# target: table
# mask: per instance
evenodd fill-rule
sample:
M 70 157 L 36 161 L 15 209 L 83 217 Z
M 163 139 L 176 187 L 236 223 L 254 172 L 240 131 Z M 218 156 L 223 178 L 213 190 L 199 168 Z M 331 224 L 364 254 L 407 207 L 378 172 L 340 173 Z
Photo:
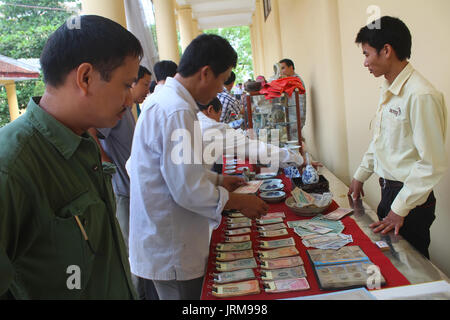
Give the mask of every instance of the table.
M 367 236 L 365 229 L 370 223 L 363 218 L 362 210 L 355 210 L 355 214 L 346 217 L 341 220 L 345 226 L 344 233 L 353 235 L 353 245 L 359 245 L 373 263 L 379 266 L 383 275 L 386 280 L 386 285 L 381 288 L 403 286 L 411 283 L 395 266 L 391 261 L 373 242 L 374 240 Z M 303 259 L 308 281 L 310 286 L 309 290 L 275 294 L 268 294 L 262 289 L 260 294 L 231 298 L 227 298 L 227 300 L 240 299 L 259 300 L 280 299 L 321 294 L 333 291 L 323 291 L 319 289 L 314 273 L 313 268 L 307 256 L 305 247 L 302 243 L 300 237 L 294 233 L 293 229 L 288 228 L 289 235 L 284 237 L 293 237 L 296 242 L 296 246 L 300 253 L 301 258 Z M 222 223 L 212 234 L 210 246 L 210 255 L 208 261 L 207 269 L 201 297 L 204 300 L 210 300 L 219 299 L 211 294 L 211 287 L 213 283 L 212 275 L 215 270 L 214 262 L 215 258 L 214 250 L 217 243 L 224 241 L 223 237 L 225 225 L 225 219 L 222 219 Z M 332 211 L 340 206 L 349 207 L 349 203 L 342 202 L 342 188 L 328 170 L 324 169 L 322 172 L 330 183 L 330 190 L 336 199 L 324 214 Z M 308 219 L 295 215 L 283 202 L 275 204 L 270 204 L 270 208 L 269 212 L 276 212 L 281 211 L 285 212 L 287 221 L 294 220 Z M 289 197 L 292 188 L 290 180 L 283 176 L 280 177 L 285 185 L 285 191 Z M 252 225 L 252 232 L 251 236 L 253 243 L 253 251 L 258 250 L 256 228 Z M 259 269 L 254 269 L 257 276 L 259 276 Z M 283 238 L 282 236 L 277 238 L 271 238 L 268 240 Z M 348 187 L 344 194 L 347 195 Z

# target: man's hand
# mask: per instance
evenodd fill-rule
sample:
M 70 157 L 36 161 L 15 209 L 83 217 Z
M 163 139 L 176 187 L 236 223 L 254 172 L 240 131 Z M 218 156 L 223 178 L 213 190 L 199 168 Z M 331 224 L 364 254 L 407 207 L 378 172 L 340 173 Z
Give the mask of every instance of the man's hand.
M 398 235 L 400 228 L 403 226 L 404 222 L 404 217 L 402 217 L 398 215 L 391 210 L 387 216 L 381 221 L 376 222 L 370 225 L 369 227 L 373 229 L 373 232 L 377 233 L 381 231 L 382 234 L 385 234 L 394 229 L 395 236 L 396 235 Z
M 353 179 L 349 188 L 348 195 L 352 196 L 353 199 L 357 199 L 361 197 L 361 196 L 364 197 L 363 184 L 363 183 L 355 179 Z
M 230 192 L 232 192 L 238 188 L 239 187 L 247 184 L 245 180 L 243 178 L 234 176 L 223 176 L 223 179 L 222 186 Z
M 243 215 L 249 218 L 254 219 L 259 218 L 267 213 L 269 208 L 268 204 L 258 197 L 254 195 L 244 194 L 240 194 L 230 193 L 229 200 L 225 206 L 225 210 L 232 209 L 236 209 L 240 211 Z

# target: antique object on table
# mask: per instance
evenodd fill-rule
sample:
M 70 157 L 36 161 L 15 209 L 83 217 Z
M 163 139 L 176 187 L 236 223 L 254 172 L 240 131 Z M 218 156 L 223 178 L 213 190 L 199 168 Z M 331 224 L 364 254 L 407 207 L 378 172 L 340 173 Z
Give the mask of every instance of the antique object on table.
M 246 113 L 245 115 L 247 122 L 245 129 L 254 129 L 257 137 L 264 133 L 267 138 L 267 142 L 270 143 L 271 138 L 271 129 L 276 129 L 280 130 L 278 136 L 280 147 L 285 146 L 290 148 L 297 147 L 301 148 L 300 142 L 302 141 L 301 128 L 301 119 L 299 101 L 299 93 L 297 89 L 293 92 L 295 99 L 289 99 L 288 93 L 283 93 L 281 97 L 268 100 L 262 95 L 257 92 L 252 92 L 245 94 L 243 98 L 246 102 Z M 295 101 L 295 105 L 289 105 L 289 101 Z M 297 141 L 297 144 L 293 144 L 292 141 Z M 261 129 L 267 129 L 262 132 Z
M 262 86 L 261 82 L 257 81 L 248 81 L 244 83 L 244 87 L 247 92 L 259 92 Z
M 294 198 L 291 196 L 292 197 L 288 197 L 285 201 L 285 203 L 289 208 L 291 210 L 295 213 L 300 216 L 314 216 L 318 214 L 322 213 L 326 210 L 327 210 L 331 203 L 331 201 L 328 205 L 321 207 L 314 206 L 304 207 L 299 207 L 296 202 Z
M 303 184 L 307 185 L 311 185 L 315 184 L 319 182 L 319 176 L 315 168 L 312 166 L 309 154 L 310 153 L 306 152 L 306 162 L 307 160 L 306 166 L 302 173 L 302 180 Z
M 259 180 L 272 179 L 276 177 L 277 175 L 277 173 L 260 173 L 255 175 L 255 179 Z
M 270 191 L 266 192 L 263 192 L 259 194 L 260 198 L 269 203 L 276 203 L 281 201 L 286 197 L 286 193 L 282 191 Z
M 311 249 L 306 251 L 313 266 L 320 289 L 323 290 L 350 289 L 350 288 L 366 286 L 368 282 L 368 279 L 375 269 L 379 272 L 379 268 L 373 264 L 359 246 L 347 246 L 338 250 L 328 249 Z M 384 285 L 386 282 L 381 273 L 379 273 L 379 285 Z
M 262 184 L 259 189 L 261 192 L 274 191 L 282 190 L 284 188 L 284 184 L 283 184 L 281 179 L 271 179 Z
M 292 184 L 294 186 L 296 186 L 309 193 L 316 193 L 320 194 L 331 191 L 329 189 L 329 183 L 327 179 L 322 175 L 319 175 L 319 180 L 317 183 L 313 184 L 304 184 L 301 178 L 302 177 L 297 177 L 291 178 Z

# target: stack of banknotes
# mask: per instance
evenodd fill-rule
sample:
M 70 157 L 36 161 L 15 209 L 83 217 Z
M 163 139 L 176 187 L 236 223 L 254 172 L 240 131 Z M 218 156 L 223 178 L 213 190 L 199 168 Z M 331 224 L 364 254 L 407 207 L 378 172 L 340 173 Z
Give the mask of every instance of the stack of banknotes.
M 288 226 L 294 229 L 294 230 L 302 239 L 302 243 L 307 247 L 313 247 L 319 249 L 330 249 L 337 250 L 354 241 L 353 240 L 351 235 L 343 234 L 344 226 L 341 221 L 335 221 L 327 219 L 322 215 L 318 215 L 309 220 L 288 221 Z

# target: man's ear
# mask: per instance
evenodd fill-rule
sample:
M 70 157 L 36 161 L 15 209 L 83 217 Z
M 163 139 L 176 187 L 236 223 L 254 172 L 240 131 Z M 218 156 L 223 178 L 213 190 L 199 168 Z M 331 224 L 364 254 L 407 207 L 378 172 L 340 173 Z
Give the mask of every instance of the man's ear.
M 385 44 L 382 50 L 384 53 L 386 57 L 387 58 L 393 57 L 391 56 L 396 54 L 395 53 L 395 52 L 393 48 L 390 44 Z
M 210 74 L 212 71 L 210 67 L 211 66 L 203 66 L 200 70 L 200 80 L 203 81 L 207 81 L 205 80 L 209 79 Z
M 92 84 L 93 80 L 94 72 L 95 71 L 93 67 L 90 63 L 81 63 L 76 70 L 76 83 L 78 88 L 86 95 L 88 94 L 89 88 Z
M 214 107 L 211 105 L 209 105 L 207 109 L 207 113 L 210 114 L 212 114 L 214 111 Z

